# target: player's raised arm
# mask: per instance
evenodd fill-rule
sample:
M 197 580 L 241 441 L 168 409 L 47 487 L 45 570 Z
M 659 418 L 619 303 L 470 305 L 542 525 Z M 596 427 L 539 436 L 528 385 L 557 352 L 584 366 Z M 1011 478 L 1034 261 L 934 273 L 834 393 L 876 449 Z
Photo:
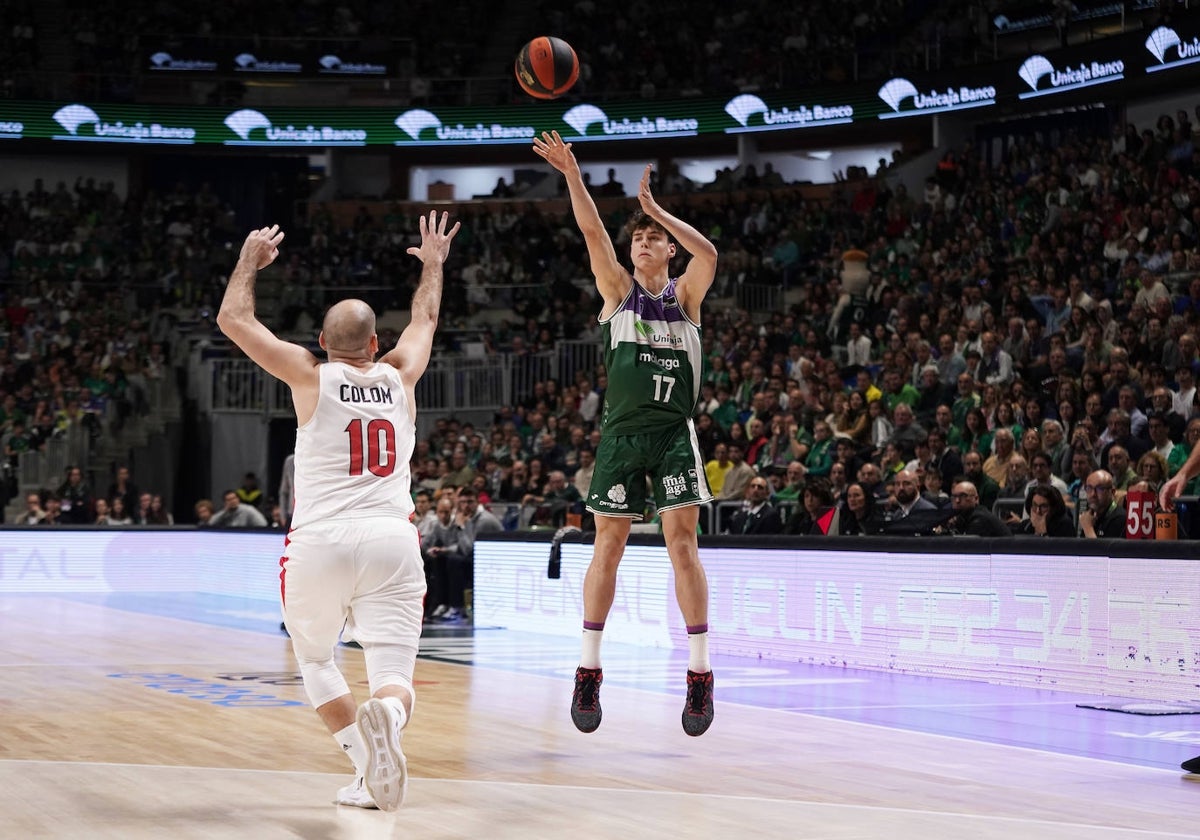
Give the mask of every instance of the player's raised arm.
M 448 256 L 451 242 L 462 225 L 458 222 L 447 232 L 448 212 L 443 212 L 439 222 L 436 211 L 431 211 L 427 217 L 422 215 L 419 220 L 421 246 L 407 248 L 407 253 L 421 259 L 423 266 L 420 280 L 412 300 L 410 322 L 401 335 L 395 347 L 380 360 L 399 369 L 407 388 L 412 388 L 427 369 L 440 310 L 443 286 L 443 265 Z
M 275 336 L 255 315 L 255 283 L 258 271 L 272 263 L 278 255 L 278 246 L 285 236 L 277 225 L 252 231 L 247 237 L 242 247 L 238 261 L 229 279 L 217 318 L 217 324 L 224 334 L 267 372 L 285 382 L 294 389 L 314 377 L 318 361 L 308 350 L 296 344 L 284 341 Z
M 651 165 L 647 164 L 639 185 L 638 199 L 644 213 L 661 224 L 680 246 L 692 256 L 676 287 L 678 296 L 690 315 L 697 319 L 700 304 L 714 281 L 718 255 L 716 248 L 707 237 L 691 225 L 674 216 L 659 205 L 652 195 L 650 188 Z
M 628 293 L 632 280 L 617 258 L 614 247 L 592 198 L 587 189 L 577 162 L 571 150 L 572 144 L 563 142 L 556 130 L 534 138 L 532 150 L 565 176 L 574 216 L 586 242 L 592 271 L 596 279 L 599 292 L 607 303 L 617 303 Z

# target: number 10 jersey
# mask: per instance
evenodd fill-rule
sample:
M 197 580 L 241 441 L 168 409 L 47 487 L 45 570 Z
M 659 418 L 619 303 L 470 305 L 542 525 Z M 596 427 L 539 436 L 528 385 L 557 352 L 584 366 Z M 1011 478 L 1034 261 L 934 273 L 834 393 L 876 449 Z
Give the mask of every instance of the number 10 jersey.
M 402 379 L 395 367 L 377 362 L 364 370 L 337 361 L 320 364 L 318 399 L 312 418 L 297 430 L 295 454 L 295 505 L 292 523 L 293 530 L 315 521 L 334 519 L 348 514 L 391 515 L 407 518 L 414 508 L 410 494 L 410 463 L 415 443 L 415 432 Z
M 602 430 L 621 435 L 660 431 L 663 426 L 691 418 L 698 400 L 703 356 L 700 325 L 692 322 L 683 311 L 676 297 L 677 278 L 672 278 L 660 295 L 652 295 L 635 281 L 615 313 L 601 322 L 604 358 L 608 379 L 602 418 Z

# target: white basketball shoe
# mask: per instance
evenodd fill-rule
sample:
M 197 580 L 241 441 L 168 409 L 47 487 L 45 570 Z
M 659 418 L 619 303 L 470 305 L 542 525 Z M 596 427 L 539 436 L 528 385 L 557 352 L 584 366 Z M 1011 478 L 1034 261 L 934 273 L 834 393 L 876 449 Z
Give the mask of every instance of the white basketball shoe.
M 371 809 L 376 809 L 378 806 L 365 786 L 364 777 L 358 775 L 352 783 L 338 790 L 335 800 L 335 804 Z
M 406 760 L 401 747 L 401 716 L 388 704 L 377 698 L 371 698 L 360 706 L 357 713 L 357 725 L 367 749 L 368 757 L 364 778 L 365 786 L 379 809 L 386 811 L 394 811 L 402 805 L 406 792 L 408 778 Z

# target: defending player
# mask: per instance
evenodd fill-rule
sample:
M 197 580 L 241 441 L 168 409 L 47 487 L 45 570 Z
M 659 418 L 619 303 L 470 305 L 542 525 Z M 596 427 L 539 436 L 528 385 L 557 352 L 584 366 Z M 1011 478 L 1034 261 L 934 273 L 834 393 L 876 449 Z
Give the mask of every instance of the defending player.
M 295 508 L 282 562 L 281 587 L 284 617 L 310 702 L 356 768 L 356 781 L 338 791 L 337 803 L 394 810 L 404 801 L 408 773 L 400 737 L 414 709 L 413 672 L 422 622 L 425 581 L 416 528 L 408 521 L 411 511 L 409 463 L 415 443 L 414 386 L 427 367 L 440 306 L 443 265 L 459 224 L 447 231 L 447 213 L 420 218 L 421 245 L 407 250 L 424 263 L 420 283 L 413 297 L 410 323 L 393 349 L 376 362 L 379 347 L 373 310 L 362 300 L 346 299 L 329 308 L 318 340 L 329 361 L 321 363 L 305 348 L 279 339 L 255 317 L 254 286 L 257 272 L 274 261 L 284 235 L 277 225 L 249 233 L 228 284 L 217 324 L 251 359 L 290 386 L 298 422 L 295 456 Z M 333 658 L 342 628 L 363 647 L 371 697 L 359 708 Z

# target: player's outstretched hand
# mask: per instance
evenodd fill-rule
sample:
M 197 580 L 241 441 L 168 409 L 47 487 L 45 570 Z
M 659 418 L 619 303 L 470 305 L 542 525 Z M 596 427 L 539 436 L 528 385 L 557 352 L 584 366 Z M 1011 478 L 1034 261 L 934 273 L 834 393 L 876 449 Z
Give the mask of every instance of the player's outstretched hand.
M 556 130 L 552 132 L 543 132 L 541 138 L 534 136 L 533 141 L 533 150 L 558 171 L 565 173 L 578 166 L 572 151 L 572 143 L 564 143 Z
M 419 247 L 414 246 L 407 249 L 407 254 L 418 257 L 424 264 L 432 259 L 443 263 L 449 254 L 450 243 L 461 227 L 461 222 L 456 222 L 450 230 L 446 230 L 448 219 L 448 212 L 444 211 L 439 222 L 436 211 L 430 211 L 427 219 L 423 214 L 418 221 L 422 241 Z
M 1159 502 L 1162 509 L 1169 512 L 1174 511 L 1174 500 L 1182 494 L 1187 484 L 1187 480 L 1182 474 L 1178 474 L 1162 485 L 1159 495 Z
M 639 202 L 644 213 L 654 219 L 659 219 L 663 211 L 654 198 L 650 188 L 650 178 L 652 170 L 652 164 L 647 164 L 645 168 L 639 185 L 638 198 Z
M 283 240 L 285 235 L 277 224 L 272 226 L 254 230 L 247 236 L 240 253 L 239 261 L 246 262 L 252 264 L 256 270 L 260 270 L 271 264 L 278 257 L 278 246 Z

